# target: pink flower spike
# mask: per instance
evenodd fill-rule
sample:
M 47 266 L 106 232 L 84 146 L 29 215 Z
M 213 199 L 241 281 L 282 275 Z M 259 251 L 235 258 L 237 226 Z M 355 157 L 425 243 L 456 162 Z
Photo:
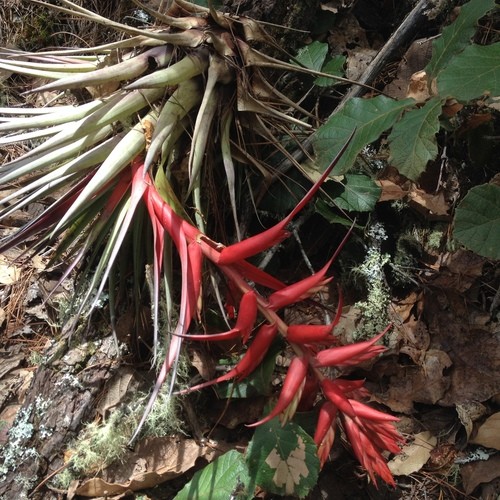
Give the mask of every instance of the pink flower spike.
M 272 290 L 278 290 L 286 287 L 286 285 L 278 279 L 259 268 L 244 260 L 233 264 L 232 268 L 233 267 L 245 278 L 252 281 L 257 284 L 264 286 Z
M 285 229 L 288 224 L 304 207 L 309 202 L 319 189 L 332 170 L 345 152 L 355 133 L 355 129 L 331 163 L 302 199 L 287 217 L 277 224 L 261 233 L 229 246 L 222 249 L 217 262 L 221 265 L 228 265 L 255 255 L 279 243 L 290 235 Z
M 366 422 L 362 422 L 365 429 L 365 435 L 373 442 L 375 446 L 381 450 L 385 450 L 398 455 L 401 451 L 399 443 L 404 444 L 404 440 L 393 424 L 384 424 L 371 422 L 369 427 Z M 385 432 L 390 427 L 396 434 L 396 436 L 387 436 Z
M 367 405 L 355 400 L 351 399 L 349 401 L 355 412 L 358 418 L 370 420 L 376 422 L 394 422 L 399 421 L 399 418 L 379 411 Z
M 284 229 L 288 221 L 284 220 L 272 227 L 254 236 L 245 239 L 237 243 L 223 248 L 218 257 L 216 263 L 220 265 L 229 265 L 248 258 L 257 254 L 276 245 L 288 237 L 290 233 Z
M 330 325 L 289 325 L 287 329 L 287 333 L 286 337 L 289 342 L 300 344 L 305 344 L 326 342 L 333 339 L 332 335 L 333 325 L 329 324 Z
M 183 394 L 199 390 L 235 378 L 239 380 L 243 379 L 255 370 L 260 364 L 277 334 L 278 329 L 276 324 L 266 324 L 261 326 L 247 350 L 236 366 L 231 370 L 225 374 L 213 380 L 202 383 L 178 393 Z
M 320 383 L 324 394 L 326 398 L 336 406 L 340 412 L 344 413 L 354 418 L 356 414 L 348 399 L 345 395 L 338 387 L 334 381 L 327 379 L 323 379 Z
M 269 415 L 259 421 L 247 426 L 249 427 L 255 427 L 264 424 L 286 410 L 293 402 L 294 398 L 298 404 L 305 381 L 308 367 L 308 356 L 294 357 L 288 369 L 278 401 L 276 405 Z M 289 420 L 293 415 L 287 415 Z
M 315 442 L 319 447 L 322 442 L 328 430 L 334 423 L 338 411 L 336 406 L 330 401 L 327 401 L 322 404 L 318 414 L 318 419 L 315 432 L 314 439 Z
M 342 415 L 343 423 L 354 453 L 358 460 L 368 473 L 375 486 L 377 486 L 376 474 L 391 486 L 395 486 L 394 479 L 385 461 L 380 452 L 376 448 L 374 444 L 353 419 L 346 415 Z
M 250 335 L 257 317 L 257 299 L 254 291 L 250 290 L 244 294 L 241 300 L 237 320 L 234 328 L 228 331 L 222 333 L 208 334 L 194 334 L 178 335 L 193 341 L 220 341 L 233 339 L 241 336 L 243 343 L 246 343 Z
M 389 327 L 388 328 L 368 341 L 360 342 L 339 347 L 336 347 L 319 352 L 316 356 L 317 366 L 321 367 L 332 366 L 352 366 L 358 364 L 363 361 L 370 359 L 385 351 L 387 349 L 383 346 L 378 346 L 372 345 L 376 342 L 386 333 Z
M 269 306 L 272 310 L 276 310 L 308 297 L 311 291 L 315 291 L 316 287 L 323 285 L 329 282 L 331 278 L 324 279 L 325 275 L 332 262 L 331 258 L 320 271 L 300 281 L 275 292 L 268 298 Z

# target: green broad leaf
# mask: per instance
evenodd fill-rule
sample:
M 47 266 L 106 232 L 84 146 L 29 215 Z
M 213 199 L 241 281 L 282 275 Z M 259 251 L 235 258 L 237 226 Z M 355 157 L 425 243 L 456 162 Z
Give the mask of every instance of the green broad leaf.
M 381 189 L 369 176 L 361 174 L 346 174 L 343 181 L 328 181 L 322 188 L 331 199 L 336 207 L 349 211 L 364 212 L 373 210 L 380 196 Z
M 444 29 L 441 35 L 433 43 L 433 51 L 431 60 L 425 69 L 430 81 L 437 76 L 440 71 L 449 63 L 452 58 L 470 44 L 470 41 L 476 30 L 477 21 L 495 6 L 495 0 L 472 0 L 460 8 L 460 12 L 456 20 L 450 25 Z
M 421 108 L 408 111 L 401 120 L 395 124 L 389 137 L 390 155 L 389 162 L 402 174 L 412 180 L 417 180 L 426 167 L 429 160 L 435 159 L 438 152 L 436 136 L 440 126 L 439 121 L 442 105 L 440 99 L 436 97 L 430 100 Z
M 235 450 L 231 450 L 218 458 L 203 469 L 197 472 L 193 477 L 176 496 L 174 500 L 207 500 L 249 499 L 253 498 L 253 488 L 249 489 L 251 482 L 247 466 L 244 459 L 243 455 Z
M 370 99 L 352 98 L 341 111 L 332 115 L 326 123 L 319 128 L 313 138 L 313 145 L 316 156 L 316 168 L 321 172 L 325 170 L 335 156 L 345 144 L 355 129 L 355 134 L 344 154 L 332 172 L 332 176 L 344 174 L 353 166 L 357 156 L 365 146 L 379 138 L 382 133 L 391 127 L 405 109 L 413 105 L 415 101 L 411 99 L 406 99 L 399 101 L 383 96 L 378 96 Z
M 456 209 L 453 235 L 459 242 L 469 249 L 484 257 L 500 260 L 500 186 L 492 184 L 484 184 L 472 188 L 467 194 Z
M 316 41 L 300 49 L 295 58 L 295 60 L 302 64 L 307 68 L 317 71 L 321 71 L 322 68 L 328 53 L 328 44 Z
M 346 61 L 346 57 L 341 55 L 337 55 L 326 62 L 321 68 L 321 72 L 333 75 L 333 76 L 344 77 L 344 68 Z M 318 77 L 314 82 L 314 84 L 320 87 L 328 87 L 333 86 L 339 83 L 340 81 L 325 77 Z
M 472 45 L 466 48 L 462 53 L 455 57 L 445 69 L 438 75 L 437 84 L 439 94 L 444 97 L 453 97 L 460 101 L 467 101 L 485 95 L 496 96 L 500 95 L 500 42 L 486 46 Z
M 338 214 L 338 210 L 334 209 L 330 203 L 328 203 L 323 199 L 318 199 L 315 204 L 315 211 L 321 215 L 325 220 L 331 224 L 338 224 L 342 225 L 346 227 L 352 227 L 353 221 L 344 216 Z M 358 229 L 363 229 L 363 227 L 358 225 L 353 226 Z
M 246 378 L 238 382 L 231 381 L 219 384 L 215 386 L 215 390 L 219 398 L 225 399 L 228 398 L 248 398 L 262 395 L 266 396 L 271 394 L 271 384 L 276 363 L 276 357 L 283 347 L 280 342 L 274 342 L 270 348 L 261 364 Z
M 257 484 L 268 492 L 280 495 L 293 495 L 302 498 L 306 496 L 316 484 L 319 472 L 319 460 L 317 456 L 317 448 L 312 438 L 299 426 L 291 422 L 282 427 L 277 417 L 269 422 L 258 427 L 250 444 L 247 453 L 247 462 L 250 474 Z

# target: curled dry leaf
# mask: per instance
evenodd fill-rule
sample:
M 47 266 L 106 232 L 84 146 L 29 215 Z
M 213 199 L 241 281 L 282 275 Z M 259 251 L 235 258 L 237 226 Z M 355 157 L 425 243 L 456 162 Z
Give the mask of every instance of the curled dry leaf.
M 460 403 L 456 405 L 456 410 L 460 421 L 464 427 L 468 440 L 472 433 L 475 421 L 476 421 L 483 416 L 487 410 L 485 406 L 480 403 L 471 401 L 469 402 Z
M 484 423 L 480 426 L 476 435 L 470 442 L 484 446 L 488 448 L 492 448 L 500 450 L 500 412 L 497 412 L 489 417 Z
M 419 471 L 426 463 L 430 457 L 432 451 L 437 443 L 437 438 L 427 431 L 415 435 L 413 442 L 403 447 L 401 454 L 397 456 L 387 463 L 393 475 L 402 475 L 406 476 Z
M 153 487 L 163 482 L 174 478 L 183 474 L 193 466 L 199 457 L 203 457 L 209 461 L 215 459 L 220 453 L 211 447 L 201 446 L 194 440 L 177 436 L 173 437 L 148 439 L 141 442 L 135 452 L 130 452 L 121 464 L 105 470 L 102 477 L 93 478 L 82 483 L 76 490 L 77 495 L 85 497 L 91 497 L 119 495 L 128 491 L 136 491 Z

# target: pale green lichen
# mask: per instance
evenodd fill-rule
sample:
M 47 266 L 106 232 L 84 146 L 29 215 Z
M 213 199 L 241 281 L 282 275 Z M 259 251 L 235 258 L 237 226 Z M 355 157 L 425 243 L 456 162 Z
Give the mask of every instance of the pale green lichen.
M 390 302 L 390 290 L 386 280 L 384 268 L 390 261 L 390 255 L 381 252 L 381 244 L 387 237 L 384 227 L 380 223 L 375 223 L 368 229 L 367 233 L 370 243 L 364 260 L 362 264 L 353 270 L 357 278 L 361 278 L 364 282 L 366 286 L 366 299 L 358 302 L 354 305 L 362 312 L 362 320 L 354 333 L 354 339 L 366 338 L 386 328 L 389 323 L 388 307 Z
M 138 424 L 149 396 L 145 394 L 138 393 L 134 400 L 111 413 L 104 423 L 89 423 L 70 447 L 70 459 L 65 470 L 57 475 L 54 482 L 55 486 L 66 489 L 73 480 L 95 474 L 112 464 L 123 460 L 128 450 L 127 445 Z M 179 417 L 180 406 L 178 398 L 168 396 L 167 389 L 161 391 L 144 427 L 143 436 L 160 437 L 182 432 L 182 421 Z
M 52 431 L 42 426 L 37 426 L 37 422 L 42 418 L 50 403 L 38 395 L 34 402 L 26 407 L 19 410 L 13 425 L 8 432 L 9 439 L 7 443 L 0 451 L 0 457 L 3 461 L 0 465 L 0 481 L 3 481 L 9 471 L 15 471 L 22 464 L 29 460 L 34 460 L 38 458 L 38 454 L 35 448 L 25 445 L 33 436 L 38 428 L 40 439 L 48 437 Z

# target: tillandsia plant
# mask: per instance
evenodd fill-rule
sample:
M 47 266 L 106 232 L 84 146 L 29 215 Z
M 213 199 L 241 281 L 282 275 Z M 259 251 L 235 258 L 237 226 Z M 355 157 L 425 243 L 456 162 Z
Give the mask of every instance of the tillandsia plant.
M 0 243 L 0 250 L 32 241 L 28 251 L 37 252 L 54 247 L 51 263 L 69 259 L 63 279 L 74 269 L 81 273 L 74 318 L 66 327 L 70 335 L 83 315 L 91 315 L 107 285 L 113 324 L 116 281 L 126 282 L 128 271 L 121 269 L 119 255 L 132 247 L 135 296 L 140 296 L 139 280 L 147 263 L 152 263 L 152 303 L 155 350 L 159 342 L 160 290 L 164 282 L 168 318 L 177 317 L 177 323 L 166 340 L 169 348 L 143 417 L 132 439 L 136 438 L 163 384 L 170 378 L 170 391 L 174 391 L 176 367 L 183 341 L 216 341 L 238 338 L 249 345 L 238 364 L 226 374 L 189 389 L 198 390 L 218 382 L 244 379 L 260 364 L 275 338 L 282 335 L 295 353 L 275 409 L 257 425 L 279 415 L 286 421 L 292 417 L 298 406 L 305 407 L 321 392 L 326 400 L 320 411 L 315 439 L 322 464 L 327 458 L 334 438 L 337 420 L 341 422 L 355 454 L 375 482 L 377 475 L 390 484 L 395 484 L 381 451 L 398 452 L 401 439 L 392 423 L 397 419 L 373 409 L 359 401 L 368 395 L 362 381 L 328 379 L 323 368 L 351 366 L 378 355 L 385 349 L 375 344 L 384 331 L 369 341 L 333 348 L 333 328 L 341 316 L 341 303 L 332 325 L 287 325 L 278 311 L 313 295 L 332 279 L 325 276 L 335 254 L 318 273 L 289 286 L 246 260 L 286 239 L 288 225 L 312 198 L 344 152 L 347 144 L 288 216 L 264 232 L 252 236 L 240 235 L 236 197 L 240 165 L 252 168 L 267 180 L 276 175 L 276 158 L 286 158 L 300 168 L 285 143 L 299 145 L 313 131 L 310 114 L 280 93 L 266 78 L 262 68 L 283 72 L 312 70 L 273 58 L 253 48 L 252 42 L 274 44 L 258 23 L 248 18 L 231 16 L 181 0 L 174 0 L 166 12 L 153 11 L 136 0 L 136 4 L 154 17 L 156 26 L 138 29 L 108 20 L 66 0 L 55 6 L 39 1 L 33 2 L 104 24 L 132 36 L 122 41 L 83 50 L 72 49 L 31 54 L 3 48 L 0 52 L 0 69 L 51 80 L 27 93 L 52 92 L 52 104 L 41 108 L 15 107 L 0 109 L 0 146 L 20 142 L 37 146 L 0 167 L 0 185 L 16 185 L 3 199 L 0 215 L 3 219 L 36 200 L 52 200 L 42 213 Z M 217 269 L 240 300 L 236 322 L 227 332 L 209 335 L 190 334 L 190 327 L 201 318 L 204 270 Z M 226 246 L 207 235 L 211 226 L 207 180 L 217 166 L 221 164 L 238 242 Z M 180 262 L 181 276 L 179 308 L 174 307 L 171 292 L 174 287 L 171 256 L 174 246 Z M 92 98 L 76 105 L 61 105 L 70 89 L 87 89 Z

